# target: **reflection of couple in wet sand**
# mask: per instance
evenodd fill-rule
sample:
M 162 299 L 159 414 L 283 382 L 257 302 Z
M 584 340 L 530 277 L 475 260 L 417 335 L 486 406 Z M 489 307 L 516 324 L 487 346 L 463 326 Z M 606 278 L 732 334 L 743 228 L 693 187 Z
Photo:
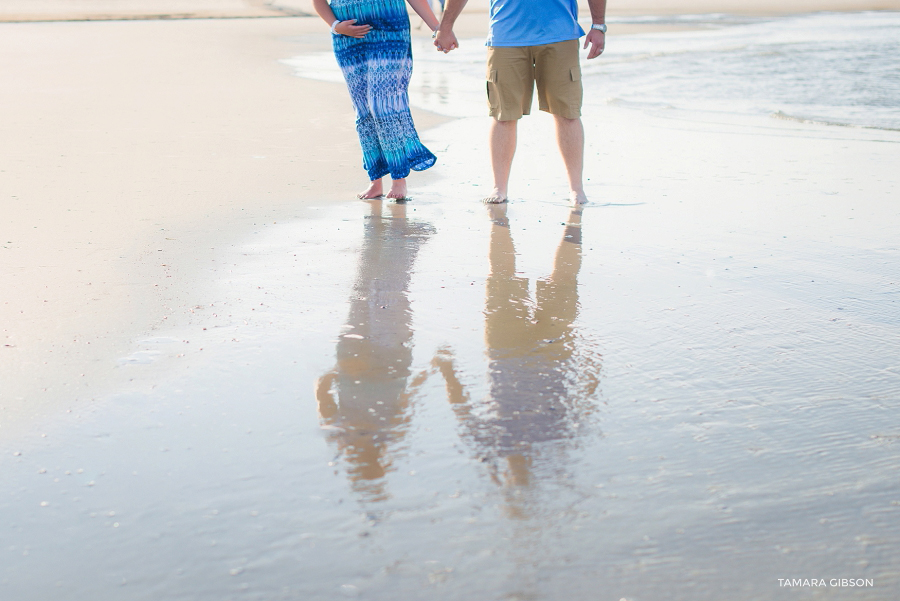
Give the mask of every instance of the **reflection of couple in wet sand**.
M 538 92 L 539 108 L 554 115 L 559 148 L 565 163 L 572 202 L 579 204 L 587 202 L 582 180 L 584 149 L 584 130 L 581 122 L 582 90 L 578 40 L 584 35 L 589 60 L 600 55 L 605 48 L 605 0 L 588 0 L 593 24 L 586 35 L 578 23 L 578 0 L 529 1 L 525 0 L 491 0 L 487 69 L 487 100 L 493 121 L 489 138 L 494 189 L 483 201 L 490 203 L 506 203 L 510 173 L 517 142 L 517 120 L 530 113 L 535 86 Z M 392 183 L 386 197 L 398 200 L 407 199 L 407 176 L 411 170 L 421 171 L 434 165 L 437 159 L 420 141 L 409 110 L 408 87 L 412 66 L 409 18 L 403 0 L 312 0 L 317 12 L 331 27 L 334 52 L 348 86 L 357 116 L 356 125 L 363 153 L 363 164 L 371 183 L 359 196 L 370 200 L 384 196 L 382 179 L 390 174 Z M 439 22 L 426 0 L 406 0 L 433 32 L 436 50 L 447 53 L 459 46 L 453 27 L 467 0 L 447 0 Z
M 551 276 L 537 282 L 536 298 L 532 301 L 527 280 L 516 276 L 514 246 L 504 204 L 491 207 L 490 275 L 486 283 L 485 340 L 489 366 L 489 386 L 483 399 L 473 398 L 458 372 L 453 351 L 445 346 L 437 352 L 430 367 L 415 375 L 412 370 L 412 314 L 408 295 L 410 273 L 420 247 L 434 231 L 430 225 L 406 219 L 404 204 L 390 204 L 391 216 L 383 219 L 381 203 L 376 201 L 367 223 L 348 320 L 336 350 L 336 367 L 317 381 L 316 395 L 323 424 L 345 457 L 352 486 L 375 500 L 386 497 L 384 477 L 391 467 L 392 458 L 411 418 L 410 402 L 428 378 L 437 373 L 444 375 L 449 401 L 476 455 L 491 468 L 492 477 L 514 485 L 528 485 L 532 460 L 544 450 L 564 448 L 576 434 L 599 382 L 599 361 L 582 350 L 573 324 L 578 312 L 577 276 L 581 265 L 581 209 L 573 209 L 557 251 Z
M 324 423 L 335 427 L 334 439 L 350 465 L 350 476 L 356 487 L 369 491 L 375 499 L 379 497 L 385 473 L 390 466 L 387 450 L 391 443 L 402 437 L 408 419 L 407 407 L 421 377 L 411 381 L 412 343 L 411 308 L 407 297 L 412 267 L 420 247 L 435 230 L 428 224 L 407 220 L 405 204 L 390 204 L 390 217 L 383 218 L 381 200 L 373 200 L 372 213 L 366 221 L 357 277 L 353 287 L 347 324 L 337 343 L 335 368 L 316 382 L 316 394 L 320 415 Z

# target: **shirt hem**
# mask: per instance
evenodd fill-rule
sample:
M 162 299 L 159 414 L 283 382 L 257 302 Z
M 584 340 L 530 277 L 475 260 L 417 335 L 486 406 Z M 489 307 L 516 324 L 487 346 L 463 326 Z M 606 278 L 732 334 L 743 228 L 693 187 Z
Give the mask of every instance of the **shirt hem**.
M 489 37 L 485 42 L 485 46 L 490 47 L 524 47 L 544 45 L 579 39 L 586 34 L 582 33 L 571 37 L 545 39 L 529 40 L 501 41 L 491 40 Z

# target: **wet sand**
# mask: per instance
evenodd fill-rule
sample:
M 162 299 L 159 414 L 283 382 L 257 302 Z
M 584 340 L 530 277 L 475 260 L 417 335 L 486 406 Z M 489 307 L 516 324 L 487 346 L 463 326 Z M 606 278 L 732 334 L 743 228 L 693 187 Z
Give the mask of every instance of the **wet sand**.
M 640 114 L 612 105 L 586 116 L 590 205 L 580 212 L 565 206 L 561 164 L 552 145 L 523 143 L 516 158 L 514 203 L 490 210 L 476 203 L 489 182 L 482 119 L 416 115 L 425 143 L 439 154 L 440 167 L 414 178 L 415 201 L 406 205 L 352 202 L 358 156 L 349 101 L 341 86 L 298 79 L 280 60 L 322 48 L 321 25 L 306 18 L 159 22 L 1 24 L 3 137 L 4 217 L 0 445 L 6 519 L 0 589 L 13 599 L 311 599 L 358 598 L 621 599 L 892 599 L 898 584 L 897 402 L 900 397 L 897 290 L 896 132 L 653 112 Z M 779 586 L 778 578 L 872 579 L 873 587 L 794 589 Z M 538 114 L 522 124 L 522 141 L 552 139 L 549 120 Z

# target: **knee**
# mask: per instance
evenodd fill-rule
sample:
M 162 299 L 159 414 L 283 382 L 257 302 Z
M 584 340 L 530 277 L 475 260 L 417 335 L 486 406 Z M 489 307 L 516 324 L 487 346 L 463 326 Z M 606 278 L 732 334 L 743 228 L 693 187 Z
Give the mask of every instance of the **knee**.
M 554 115 L 557 124 L 564 127 L 567 126 L 573 126 L 581 123 L 581 118 L 579 117 L 573 118 L 569 118 L 558 115 Z

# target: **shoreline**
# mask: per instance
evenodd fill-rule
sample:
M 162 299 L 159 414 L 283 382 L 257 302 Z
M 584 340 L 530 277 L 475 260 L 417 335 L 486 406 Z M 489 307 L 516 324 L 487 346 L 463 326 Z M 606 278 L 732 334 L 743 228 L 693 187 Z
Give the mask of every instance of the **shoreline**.
M 233 19 L 266 18 L 318 18 L 310 0 L 218 0 L 203 2 L 196 0 L 167 0 L 168 9 L 160 9 L 160 2 L 155 3 L 150 11 L 141 0 L 46 0 L 35 11 L 35 2 L 26 0 L 6 0 L 0 3 L 0 23 L 157 20 Z M 644 0 L 621 6 L 607 6 L 607 17 L 618 18 L 655 16 L 708 15 L 718 14 L 752 17 L 767 17 L 828 12 L 900 11 L 900 0 L 794 0 L 788 3 L 771 0 L 754 3 L 752 7 L 736 0 L 690 0 L 686 2 L 675 2 L 671 0 Z M 486 31 L 487 0 L 473 0 L 468 3 L 460 17 L 459 24 L 466 30 L 474 29 Z M 580 5 L 580 15 L 586 19 L 590 14 L 586 6 Z

